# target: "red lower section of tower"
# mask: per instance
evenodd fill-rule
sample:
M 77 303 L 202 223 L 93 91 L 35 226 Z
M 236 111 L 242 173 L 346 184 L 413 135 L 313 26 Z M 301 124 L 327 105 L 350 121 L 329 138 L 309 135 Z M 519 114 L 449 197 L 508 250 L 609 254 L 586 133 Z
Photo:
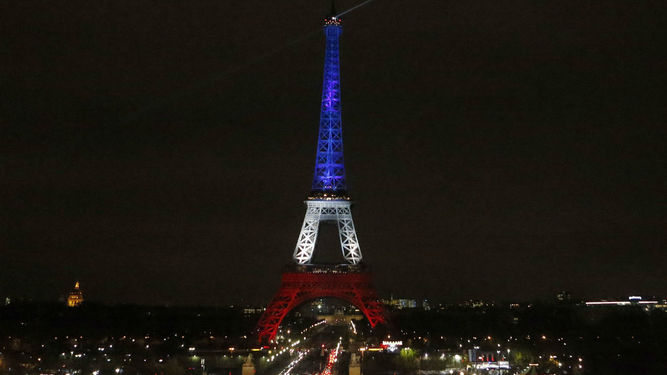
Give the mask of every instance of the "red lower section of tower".
M 340 299 L 346 301 L 360 309 L 366 317 L 372 327 L 386 322 L 384 311 L 371 284 L 371 274 L 367 272 L 319 270 L 304 272 L 283 272 L 281 287 L 259 320 L 257 328 L 259 336 L 259 341 L 272 341 L 276 335 L 280 324 L 289 311 L 305 302 L 318 298 L 328 297 Z

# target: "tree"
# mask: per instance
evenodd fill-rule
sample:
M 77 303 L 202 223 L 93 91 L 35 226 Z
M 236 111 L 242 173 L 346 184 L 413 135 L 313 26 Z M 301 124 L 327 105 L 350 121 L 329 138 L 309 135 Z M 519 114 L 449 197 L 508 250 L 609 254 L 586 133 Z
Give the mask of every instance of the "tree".
M 396 359 L 396 366 L 408 372 L 412 372 L 418 368 L 418 359 L 416 351 L 410 348 L 403 348 L 400 352 L 398 357 Z

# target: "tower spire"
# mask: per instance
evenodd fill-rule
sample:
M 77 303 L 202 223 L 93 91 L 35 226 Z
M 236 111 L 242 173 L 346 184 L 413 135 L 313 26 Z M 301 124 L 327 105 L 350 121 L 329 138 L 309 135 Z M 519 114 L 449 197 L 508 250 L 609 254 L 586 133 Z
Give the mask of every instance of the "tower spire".
M 324 33 L 326 38 L 322 93 L 316 160 L 312 185 L 312 189 L 309 199 L 322 197 L 347 199 L 347 189 L 343 153 L 341 105 L 340 70 L 339 47 L 339 38 L 342 33 L 341 20 L 333 14 L 324 20 Z M 335 11 L 332 1 L 332 13 Z

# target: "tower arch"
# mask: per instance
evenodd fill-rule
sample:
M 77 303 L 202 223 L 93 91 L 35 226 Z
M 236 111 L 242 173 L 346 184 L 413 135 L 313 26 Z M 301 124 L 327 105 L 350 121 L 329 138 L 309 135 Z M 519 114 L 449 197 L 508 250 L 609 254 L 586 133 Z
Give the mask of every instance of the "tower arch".
M 368 320 L 371 327 L 386 322 L 383 309 L 371 284 L 371 273 L 361 270 L 356 272 L 344 271 L 331 267 L 318 266 L 312 268 L 307 272 L 285 272 L 282 276 L 281 287 L 272 300 L 258 323 L 258 337 L 260 341 L 273 340 L 283 320 L 288 313 L 305 302 L 319 298 L 335 298 L 349 303 L 359 309 Z

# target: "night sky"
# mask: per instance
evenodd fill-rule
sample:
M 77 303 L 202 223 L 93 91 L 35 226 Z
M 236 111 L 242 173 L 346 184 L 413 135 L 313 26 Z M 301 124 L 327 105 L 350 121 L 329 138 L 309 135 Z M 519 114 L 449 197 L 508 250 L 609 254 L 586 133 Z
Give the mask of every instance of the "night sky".
M 450 301 L 472 298 L 506 300 L 549 298 L 562 288 L 579 297 L 596 298 L 635 294 L 667 296 L 665 127 L 667 75 L 667 8 L 662 1 L 416 1 L 376 0 L 344 16 L 344 32 L 341 38 L 343 117 L 348 184 L 355 203 L 353 214 L 365 261 L 371 265 L 380 294 Z M 56 300 L 80 280 L 87 299 L 109 303 L 190 304 L 267 303 L 279 284 L 281 268 L 290 262 L 304 213 L 314 165 L 324 49 L 321 21 L 328 10 L 327 1 L 168 1 L 146 0 L 41 1 L 9 0 L 0 4 L 0 80 L 1 168 L 0 295 Z M 324 232 L 316 252 L 322 258 L 341 259 L 335 231 Z M 341 11 L 358 4 L 360 0 L 338 1 Z

